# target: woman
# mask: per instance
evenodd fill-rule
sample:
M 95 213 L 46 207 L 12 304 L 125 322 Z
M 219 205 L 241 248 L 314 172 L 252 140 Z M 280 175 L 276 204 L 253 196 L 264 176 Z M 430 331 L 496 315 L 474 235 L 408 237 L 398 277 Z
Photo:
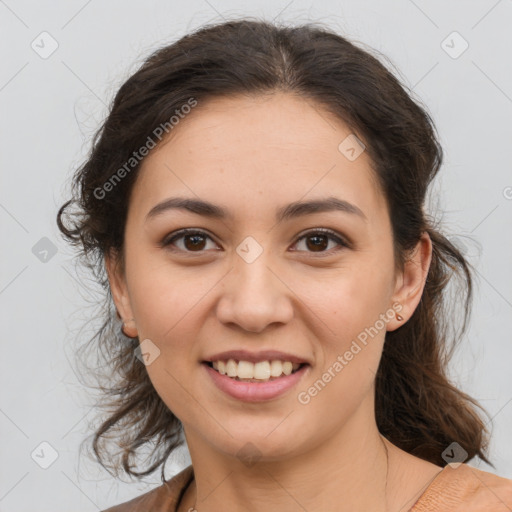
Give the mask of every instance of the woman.
M 466 280 L 465 322 L 469 313 L 472 285 L 470 266 L 423 210 L 427 188 L 441 166 L 442 154 L 431 118 L 377 59 L 340 36 L 314 25 L 286 28 L 259 21 L 243 20 L 208 26 L 154 53 L 120 89 L 86 163 L 75 175 L 77 211 L 72 226 L 65 223 L 69 201 L 58 212 L 60 231 L 81 249 L 107 290 L 108 307 L 102 328 L 93 340 L 111 369 L 104 387 L 110 414 L 94 435 L 93 450 L 104 467 L 109 454 L 115 461 L 108 467 L 141 477 L 161 467 L 162 486 L 108 511 L 340 511 L 511 510 L 512 482 L 466 465 L 475 455 L 486 461 L 487 433 L 476 402 L 449 383 L 444 362 L 451 326 L 444 290 L 455 270 Z M 192 465 L 166 482 L 164 462 L 186 438 Z M 149 468 L 135 471 L 132 460 L 147 443 L 155 443 Z M 121 456 L 118 461 L 103 443 L 118 431 Z

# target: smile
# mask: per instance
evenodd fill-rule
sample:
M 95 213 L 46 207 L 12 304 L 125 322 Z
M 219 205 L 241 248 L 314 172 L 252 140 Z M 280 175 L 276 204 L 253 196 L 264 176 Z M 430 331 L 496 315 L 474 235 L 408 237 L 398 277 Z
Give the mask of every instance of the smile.
M 255 363 L 243 360 L 238 361 L 233 358 L 228 360 L 221 360 L 207 363 L 214 369 L 218 371 L 221 375 L 226 375 L 231 378 L 242 381 L 255 382 L 264 382 L 285 376 L 290 375 L 299 369 L 302 365 L 298 363 L 293 363 L 289 361 L 274 360 L 260 361 Z
M 231 359 L 227 361 L 203 362 L 202 366 L 218 389 L 233 398 L 249 402 L 256 402 L 269 400 L 277 398 L 296 386 L 309 369 L 310 365 L 306 363 L 294 363 L 276 360 L 253 363 L 246 361 L 238 361 Z

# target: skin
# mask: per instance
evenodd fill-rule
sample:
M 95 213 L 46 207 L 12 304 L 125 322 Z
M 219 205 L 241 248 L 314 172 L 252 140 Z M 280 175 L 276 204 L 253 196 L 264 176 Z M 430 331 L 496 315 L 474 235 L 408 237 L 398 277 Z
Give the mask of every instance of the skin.
M 337 147 L 352 132 L 344 123 L 308 100 L 282 92 L 264 96 L 215 99 L 199 105 L 173 130 L 167 142 L 152 150 L 143 163 L 130 200 L 125 236 L 125 270 L 121 269 L 113 252 L 105 258 L 114 301 L 122 318 L 129 321 L 124 331 L 142 340 L 149 339 L 161 352 L 146 369 L 161 399 L 183 423 L 195 475 L 178 509 L 204 512 L 227 509 L 252 511 L 309 511 L 399 510 L 412 504 L 441 468 L 403 452 L 379 435 L 374 414 L 374 382 L 386 333 L 398 328 L 410 318 L 420 301 L 431 259 L 432 243 L 425 232 L 402 272 L 395 271 L 391 226 L 384 196 L 376 184 L 366 151 L 351 162 Z M 213 353 L 234 349 L 260 350 L 274 349 L 292 353 L 312 362 L 298 386 L 277 399 L 256 403 L 241 402 L 224 394 L 213 383 L 200 362 Z M 298 402 L 297 393 L 308 389 L 346 351 L 361 332 L 398 303 L 402 322 L 393 316 L 362 350 L 307 404 Z M 292 202 L 328 197 L 343 199 L 359 207 L 367 219 L 341 211 L 317 213 L 275 224 L 275 209 Z M 181 210 L 168 211 L 146 222 L 145 214 L 160 201 L 175 196 L 204 199 L 227 208 L 234 218 L 220 220 Z M 164 248 L 158 243 L 183 228 L 197 228 L 208 235 L 197 248 L 187 236 Z M 250 265 L 235 250 L 248 235 L 256 239 L 264 252 Z M 315 250 L 314 232 L 325 227 L 352 241 L 349 248 L 325 238 L 325 247 Z M 261 458 L 251 466 L 236 453 L 250 441 Z M 311 236 L 299 240 L 307 230 Z

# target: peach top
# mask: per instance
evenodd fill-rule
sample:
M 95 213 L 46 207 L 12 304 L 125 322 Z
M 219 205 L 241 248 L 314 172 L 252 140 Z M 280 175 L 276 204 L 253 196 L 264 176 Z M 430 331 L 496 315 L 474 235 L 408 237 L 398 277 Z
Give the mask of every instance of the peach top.
M 427 486 L 419 498 L 408 512 L 512 512 L 512 481 L 472 467 L 466 464 L 461 464 L 457 467 L 445 466 Z M 194 478 L 193 469 L 190 465 L 165 483 L 131 500 L 107 509 L 101 512 L 176 512 L 179 503 L 187 487 Z

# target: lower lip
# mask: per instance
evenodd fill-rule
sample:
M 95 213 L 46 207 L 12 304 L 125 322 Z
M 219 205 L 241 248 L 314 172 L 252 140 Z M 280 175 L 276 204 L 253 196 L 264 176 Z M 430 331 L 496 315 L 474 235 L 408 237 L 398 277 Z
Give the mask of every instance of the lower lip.
M 283 376 L 276 379 L 263 382 L 247 382 L 236 380 L 221 374 L 205 363 L 202 364 L 218 388 L 222 391 L 234 398 L 249 402 L 256 402 L 268 400 L 276 398 L 284 394 L 295 386 L 308 370 L 309 365 L 305 365 L 295 372 L 287 376 Z

